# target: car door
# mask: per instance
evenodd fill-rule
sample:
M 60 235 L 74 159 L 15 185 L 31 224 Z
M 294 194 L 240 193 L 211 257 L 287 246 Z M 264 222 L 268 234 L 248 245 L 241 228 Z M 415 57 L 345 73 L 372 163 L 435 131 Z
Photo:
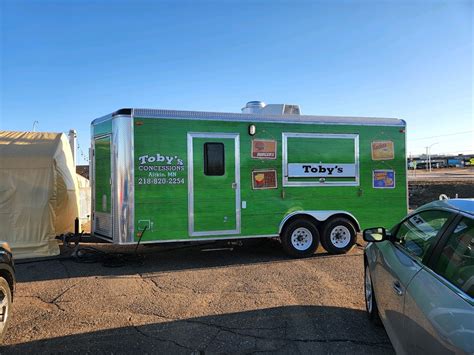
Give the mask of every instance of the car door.
M 384 242 L 379 244 L 380 254 L 378 258 L 378 264 L 375 268 L 375 289 L 380 315 L 390 338 L 396 350 L 402 353 L 405 346 L 404 313 L 404 298 L 407 287 L 414 276 L 422 269 L 423 261 L 429 254 L 432 246 L 453 215 L 451 212 L 439 210 L 426 210 L 410 216 L 400 223 L 394 232 L 394 242 Z
M 407 350 L 411 353 L 448 354 L 449 353 L 474 353 L 474 218 L 462 215 L 449 229 L 441 239 L 431 259 L 413 279 L 408 286 L 405 298 L 405 327 L 407 335 Z

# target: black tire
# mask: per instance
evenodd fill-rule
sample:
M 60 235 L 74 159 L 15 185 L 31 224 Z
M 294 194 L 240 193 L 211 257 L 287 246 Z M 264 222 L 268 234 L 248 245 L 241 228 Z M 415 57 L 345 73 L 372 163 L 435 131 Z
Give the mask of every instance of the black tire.
M 2 277 L 0 277 L 0 344 L 2 341 L 4 336 L 11 318 L 10 316 L 12 303 L 12 296 L 10 287 L 7 281 Z
M 303 219 L 299 219 L 288 224 L 284 229 L 280 237 L 283 250 L 289 255 L 296 258 L 301 258 L 313 255 L 319 244 L 320 237 L 317 229 L 314 224 L 307 220 Z
M 321 244 L 328 253 L 333 254 L 345 254 L 355 245 L 357 236 L 356 229 L 351 221 L 342 217 L 336 217 L 331 219 L 324 224 L 323 232 L 321 238 Z
M 377 325 L 381 325 L 381 322 L 378 309 L 373 286 L 368 265 L 366 263 L 364 273 L 364 296 L 366 308 L 366 313 L 369 319 L 373 324 Z

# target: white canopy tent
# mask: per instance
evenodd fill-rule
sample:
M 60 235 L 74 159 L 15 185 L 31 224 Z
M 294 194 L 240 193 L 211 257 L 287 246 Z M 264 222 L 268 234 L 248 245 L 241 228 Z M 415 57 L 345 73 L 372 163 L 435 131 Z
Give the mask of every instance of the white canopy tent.
M 0 131 L 0 240 L 8 242 L 12 248 L 16 259 L 24 258 L 59 255 L 58 241 L 54 238 L 61 234 L 74 231 L 74 219 L 79 216 L 79 193 L 74 164 L 70 146 L 67 138 L 63 133 L 25 132 Z

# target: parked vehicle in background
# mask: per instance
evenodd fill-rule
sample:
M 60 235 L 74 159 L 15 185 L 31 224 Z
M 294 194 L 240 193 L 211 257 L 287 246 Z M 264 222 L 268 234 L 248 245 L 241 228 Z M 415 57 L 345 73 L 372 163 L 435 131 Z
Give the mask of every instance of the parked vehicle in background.
M 397 353 L 422 353 L 426 354 L 467 353 L 474 354 L 474 199 L 455 199 L 432 202 L 417 209 L 389 231 L 381 227 L 363 230 L 364 240 L 369 242 L 364 252 L 366 309 L 370 319 L 374 321 L 381 320 Z
M 459 159 L 451 158 L 447 160 L 447 166 L 450 167 L 463 167 L 464 165 L 464 161 L 463 159 Z
M 2 341 L 11 317 L 11 307 L 13 298 L 13 294 L 15 286 L 15 276 L 13 258 L 11 250 L 7 242 L 0 242 L 0 341 Z

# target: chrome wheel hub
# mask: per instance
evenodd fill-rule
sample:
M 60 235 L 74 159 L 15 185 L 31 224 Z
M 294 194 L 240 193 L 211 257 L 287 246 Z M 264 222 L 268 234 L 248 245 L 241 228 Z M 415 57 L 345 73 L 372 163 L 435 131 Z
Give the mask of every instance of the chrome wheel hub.
M 309 249 L 313 241 L 313 235 L 307 228 L 301 227 L 294 230 L 291 236 L 291 240 L 292 246 L 296 249 L 300 251 L 303 251 Z
M 342 225 L 333 228 L 330 233 L 330 238 L 331 242 L 335 247 L 340 248 L 345 248 L 350 243 L 351 239 L 351 234 L 348 228 Z

